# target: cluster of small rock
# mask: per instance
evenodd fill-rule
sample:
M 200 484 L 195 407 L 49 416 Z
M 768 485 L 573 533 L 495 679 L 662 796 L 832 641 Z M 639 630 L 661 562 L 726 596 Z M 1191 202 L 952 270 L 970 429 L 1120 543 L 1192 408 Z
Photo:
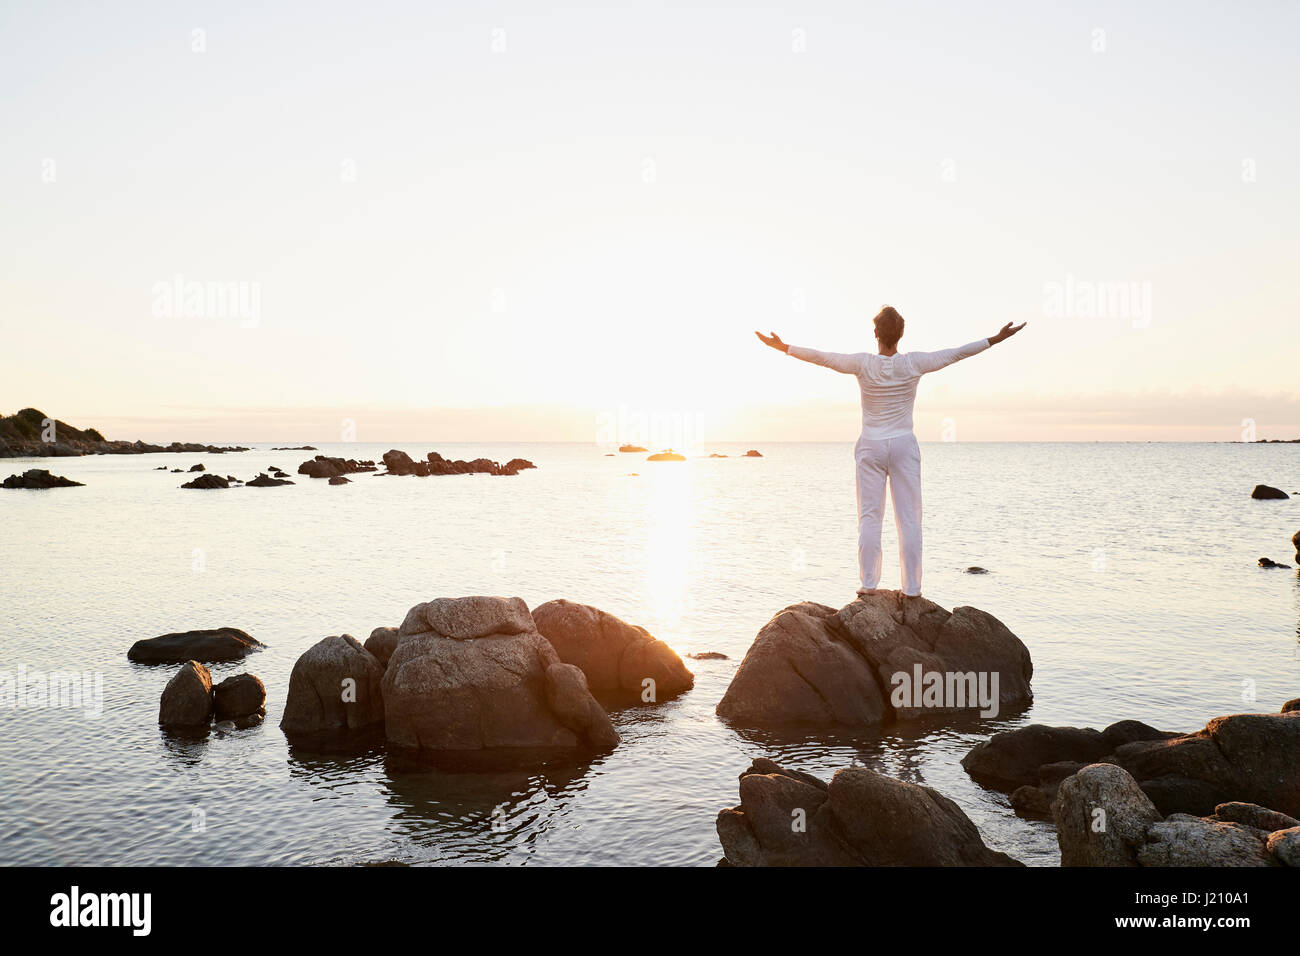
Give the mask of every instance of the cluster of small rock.
M 436 452 L 427 452 L 426 461 L 415 461 L 405 452 L 394 449 L 385 453 L 382 458 L 387 470 L 385 474 L 402 476 L 413 475 L 421 477 L 468 474 L 480 474 L 512 476 L 523 470 L 536 468 L 533 463 L 521 458 L 512 459 L 504 465 L 486 458 L 480 458 L 472 461 L 449 460 Z

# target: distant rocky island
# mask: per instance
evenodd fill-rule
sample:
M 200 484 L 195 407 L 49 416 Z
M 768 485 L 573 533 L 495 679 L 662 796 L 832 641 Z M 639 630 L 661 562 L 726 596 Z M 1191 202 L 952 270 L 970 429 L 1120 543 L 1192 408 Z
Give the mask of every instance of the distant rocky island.
M 196 453 L 217 454 L 250 450 L 244 447 L 221 447 L 204 444 L 172 442 L 168 445 L 157 445 L 140 441 L 108 440 L 96 429 L 78 429 L 62 421 L 53 419 L 38 409 L 26 408 L 12 415 L 0 417 L 0 458 L 35 457 L 68 457 L 99 454 Z

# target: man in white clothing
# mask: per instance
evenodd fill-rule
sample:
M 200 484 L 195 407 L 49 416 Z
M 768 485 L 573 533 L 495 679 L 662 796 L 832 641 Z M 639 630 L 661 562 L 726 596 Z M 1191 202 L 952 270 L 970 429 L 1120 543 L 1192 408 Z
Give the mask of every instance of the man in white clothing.
M 860 595 L 875 590 L 880 581 L 882 560 L 881 537 L 886 482 L 890 488 L 899 538 L 902 590 L 908 596 L 920 596 L 922 561 L 922 517 L 919 445 L 913 431 L 913 409 L 919 377 L 976 354 L 1018 333 L 1025 326 L 1007 323 L 996 335 L 956 348 L 933 352 L 898 353 L 897 345 L 903 333 L 904 320 L 894 308 L 885 305 L 873 320 L 879 353 L 830 353 L 786 344 L 775 334 L 754 333 L 767 345 L 802 360 L 856 376 L 861 389 L 862 431 L 855 447 L 859 540 Z

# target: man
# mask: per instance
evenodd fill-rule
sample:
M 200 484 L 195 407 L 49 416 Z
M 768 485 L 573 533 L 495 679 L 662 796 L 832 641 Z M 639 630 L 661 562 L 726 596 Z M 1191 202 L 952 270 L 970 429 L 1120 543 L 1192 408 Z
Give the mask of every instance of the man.
M 774 332 L 769 335 L 755 333 L 764 344 L 802 360 L 856 376 L 861 389 L 862 431 L 855 447 L 857 496 L 859 527 L 860 596 L 875 591 L 881 576 L 882 554 L 880 542 L 886 483 L 890 489 L 899 537 L 902 590 L 906 596 L 920 596 L 922 561 L 922 519 L 919 445 L 913 431 L 913 409 L 919 377 L 976 354 L 1012 336 L 1025 327 L 1007 323 L 996 335 L 957 348 L 933 352 L 898 353 L 897 345 L 904 331 L 904 319 L 893 307 L 886 306 L 875 316 L 874 327 L 879 353 L 840 354 L 787 345 Z

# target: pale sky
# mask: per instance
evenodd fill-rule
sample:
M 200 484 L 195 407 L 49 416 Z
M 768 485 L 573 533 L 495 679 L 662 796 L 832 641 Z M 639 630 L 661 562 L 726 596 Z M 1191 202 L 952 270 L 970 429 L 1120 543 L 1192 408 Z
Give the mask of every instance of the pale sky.
M 1300 124 L 1296 120 L 1300 7 L 1293 3 L 831 3 L 769 4 L 169 3 L 0 5 L 0 413 L 30 406 L 113 437 L 164 440 L 335 440 L 345 418 L 360 440 L 607 440 L 610 423 L 651 415 L 691 421 L 703 440 L 853 440 L 857 421 L 853 380 L 763 349 L 751 331 L 775 329 L 789 342 L 842 352 L 872 349 L 870 317 L 887 302 L 908 319 L 902 350 L 953 347 L 1028 319 L 1025 334 L 923 382 L 916 423 L 921 439 L 938 439 L 946 421 L 962 439 L 1219 439 L 1300 437 L 1296 269 L 1300 256 Z M 224 283 L 238 283 L 243 311 L 215 298 Z

